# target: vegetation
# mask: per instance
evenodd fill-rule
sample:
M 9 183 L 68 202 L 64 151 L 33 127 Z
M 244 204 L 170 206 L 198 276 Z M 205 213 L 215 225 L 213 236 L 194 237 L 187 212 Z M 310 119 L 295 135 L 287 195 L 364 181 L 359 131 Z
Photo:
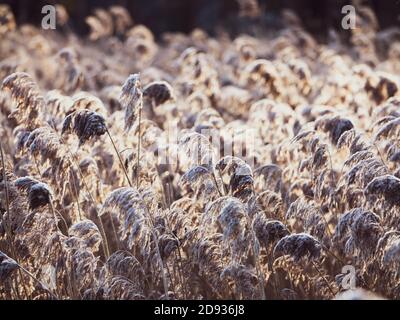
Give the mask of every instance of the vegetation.
M 358 8 L 357 29 L 351 31 L 350 44 L 345 44 L 333 31 L 327 44 L 318 43 L 302 26 L 300 19 L 291 11 L 283 11 L 284 27 L 278 35 L 242 35 L 234 39 L 222 32 L 214 39 L 198 28 L 190 34 L 165 33 L 156 41 L 150 29 L 134 23 L 125 8 L 98 9 L 86 20 L 92 31 L 86 40 L 68 31 L 68 14 L 61 6 L 57 7 L 59 31 L 45 31 L 30 25 L 16 26 L 12 12 L 3 4 L 0 8 L 0 80 L 0 124 L 1 158 L 0 177 L 0 299 L 267 299 L 400 298 L 400 92 L 399 88 L 400 54 L 399 29 L 379 30 L 373 11 L 366 7 Z M 342 283 L 347 274 L 341 270 L 346 265 L 354 266 L 357 290 L 348 292 Z

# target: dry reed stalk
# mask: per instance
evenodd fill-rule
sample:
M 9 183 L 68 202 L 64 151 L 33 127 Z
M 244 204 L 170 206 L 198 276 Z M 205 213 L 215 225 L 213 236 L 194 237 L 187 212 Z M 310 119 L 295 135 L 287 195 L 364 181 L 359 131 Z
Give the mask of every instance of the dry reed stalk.
M 70 172 L 70 176 L 73 176 L 73 187 L 69 184 L 68 183 L 70 190 L 71 194 L 75 199 L 75 201 L 77 205 L 78 213 L 78 217 L 79 221 L 81 221 L 83 220 L 83 216 L 81 208 L 79 201 L 79 195 L 77 189 L 77 183 L 74 175 L 73 172 Z
M 322 273 L 319 268 L 315 262 L 311 260 L 311 262 L 314 268 L 315 268 L 319 275 L 327 285 L 329 290 L 331 293 L 333 297 L 337 294 L 333 291 L 333 290 L 330 283 L 328 281 Z
M 106 131 L 109 138 L 111 142 L 115 152 L 117 156 L 121 167 L 124 173 L 125 177 L 126 178 L 128 183 L 131 188 L 132 186 L 132 184 L 130 180 L 127 172 L 121 157 L 119 152 L 110 133 L 108 129 L 106 127 Z
M 19 269 L 36 282 L 53 298 L 57 300 L 58 300 L 58 298 L 44 283 L 39 280 L 31 273 L 20 264 L 16 261 L 14 259 L 10 258 L 11 259 L 15 262 Z M 9 258 L 8 256 L 5 257 Z
M 140 245 L 144 251 L 148 250 L 148 239 L 147 234 L 150 234 L 155 247 L 157 261 L 160 266 L 165 297 L 168 298 L 168 283 L 162 258 L 160 251 L 160 247 L 158 237 L 156 233 L 155 222 L 152 214 L 139 191 L 129 187 L 122 187 L 111 192 L 104 203 L 102 213 L 106 210 L 104 209 L 117 207 L 124 216 L 125 224 L 124 229 L 129 228 L 125 233 L 124 237 L 128 239 L 128 246 L 132 249 L 136 237 L 140 237 L 143 242 Z
M 139 168 L 140 164 L 140 160 L 141 132 L 141 128 L 143 101 L 143 94 L 140 79 L 140 74 L 131 74 L 126 80 L 121 89 L 121 93 L 119 98 L 120 102 L 125 108 L 125 131 L 128 132 L 131 128 L 136 120 L 138 121 L 137 153 L 136 174 L 136 187 L 139 188 L 140 181 L 140 172 Z
M 10 212 L 10 203 L 9 194 L 8 183 L 6 173 L 6 167 L 4 153 L 2 143 L 0 140 L 0 150 L 2 163 L 3 177 L 2 177 L 5 184 L 6 202 L 6 208 L 8 215 Z M 16 257 L 16 254 L 14 245 L 11 238 L 11 234 L 12 234 L 9 227 L 8 222 L 4 226 L 6 230 L 7 241 L 11 251 L 14 257 Z M 23 284 L 23 288 L 26 294 L 28 291 L 26 287 L 24 282 Z M 19 271 L 21 279 L 22 279 L 22 275 L 20 271 Z M 18 289 L 17 292 L 18 294 Z
M 137 154 L 136 173 L 136 187 L 139 188 L 140 184 L 140 157 L 141 139 L 141 123 L 142 107 L 140 107 L 138 113 L 138 129 Z
M 164 264 L 162 260 L 161 254 L 160 252 L 158 238 L 154 231 L 154 227 L 153 220 L 146 205 L 145 206 L 145 210 L 147 214 L 147 218 L 150 223 L 151 231 L 155 244 L 157 255 L 158 261 L 160 265 L 162 276 L 163 285 L 166 299 L 168 300 L 168 283 L 167 278 L 165 273 Z
M 104 252 L 107 259 L 110 255 L 110 250 L 106 233 L 105 232 L 104 226 L 100 216 L 96 207 L 96 203 L 91 192 L 87 185 L 85 178 L 77 162 L 76 157 L 69 149 L 69 151 L 73 163 L 70 164 L 75 165 L 78 171 L 81 178 L 87 194 L 88 194 L 91 201 L 94 207 L 98 217 L 100 226 L 100 230 L 102 234 L 104 242 L 102 242 Z

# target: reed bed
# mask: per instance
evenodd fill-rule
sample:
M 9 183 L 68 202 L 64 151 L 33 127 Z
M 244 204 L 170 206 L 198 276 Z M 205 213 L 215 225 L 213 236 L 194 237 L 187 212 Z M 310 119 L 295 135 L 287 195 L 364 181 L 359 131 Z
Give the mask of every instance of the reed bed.
M 400 299 L 400 28 L 380 30 L 372 9 L 360 6 L 357 29 L 351 31 L 348 43 L 332 30 L 328 43 L 320 43 L 302 27 L 301 20 L 288 9 L 282 14 L 283 27 L 279 33 L 231 36 L 221 31 L 215 38 L 196 28 L 190 34 L 170 33 L 155 36 L 145 25 L 136 24 L 125 9 L 117 6 L 96 10 L 86 20 L 91 30 L 89 38 L 79 37 L 70 31 L 67 11 L 58 5 L 58 31 L 45 31 L 31 25 L 16 25 L 12 11 L 5 5 L 0 5 L 0 142 L 1 146 L 0 193 L 0 299 Z M 257 16 L 259 9 L 255 0 L 243 5 L 241 15 Z M 354 291 L 343 284 L 346 277 L 345 266 L 354 268 Z

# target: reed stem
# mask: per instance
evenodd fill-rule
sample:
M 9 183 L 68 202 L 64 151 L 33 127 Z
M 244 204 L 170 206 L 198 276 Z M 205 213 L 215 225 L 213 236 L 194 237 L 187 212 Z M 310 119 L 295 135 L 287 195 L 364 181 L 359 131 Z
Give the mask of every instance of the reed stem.
M 106 130 L 106 131 L 109 138 L 111 142 L 119 160 L 119 161 L 124 173 L 130 187 L 132 187 L 132 184 L 129 178 L 128 174 L 124 165 L 121 157 L 119 152 L 109 131 L 107 127 Z

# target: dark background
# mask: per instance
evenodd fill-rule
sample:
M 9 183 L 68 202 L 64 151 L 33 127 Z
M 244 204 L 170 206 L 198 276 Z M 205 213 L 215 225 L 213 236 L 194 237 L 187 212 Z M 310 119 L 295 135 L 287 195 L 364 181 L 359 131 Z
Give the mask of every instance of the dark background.
M 83 34 L 88 32 L 88 28 L 83 19 L 90 14 L 94 8 L 99 7 L 106 8 L 113 4 L 122 5 L 129 9 L 135 22 L 145 24 L 158 36 L 165 31 L 176 31 L 189 32 L 196 27 L 200 27 L 212 34 L 217 26 L 224 26 L 234 33 L 240 32 L 237 21 L 238 5 L 236 0 L 120 0 L 113 1 L 107 0 L 65 0 L 55 1 L 49 0 L 45 1 L 19 0 L 0 0 L 0 2 L 10 4 L 19 23 L 28 22 L 39 24 L 42 18 L 41 7 L 46 4 L 60 3 L 66 6 L 71 18 L 71 25 L 75 32 Z M 263 11 L 263 15 L 255 22 L 268 27 L 280 27 L 279 13 L 284 8 L 292 9 L 301 17 L 306 29 L 315 34 L 325 34 L 328 28 L 340 29 L 340 24 L 342 16 L 341 9 L 345 4 L 350 4 L 352 0 L 258 0 Z M 381 27 L 384 28 L 395 25 L 400 25 L 400 0 L 367 0 L 363 2 L 372 7 L 376 13 Z

